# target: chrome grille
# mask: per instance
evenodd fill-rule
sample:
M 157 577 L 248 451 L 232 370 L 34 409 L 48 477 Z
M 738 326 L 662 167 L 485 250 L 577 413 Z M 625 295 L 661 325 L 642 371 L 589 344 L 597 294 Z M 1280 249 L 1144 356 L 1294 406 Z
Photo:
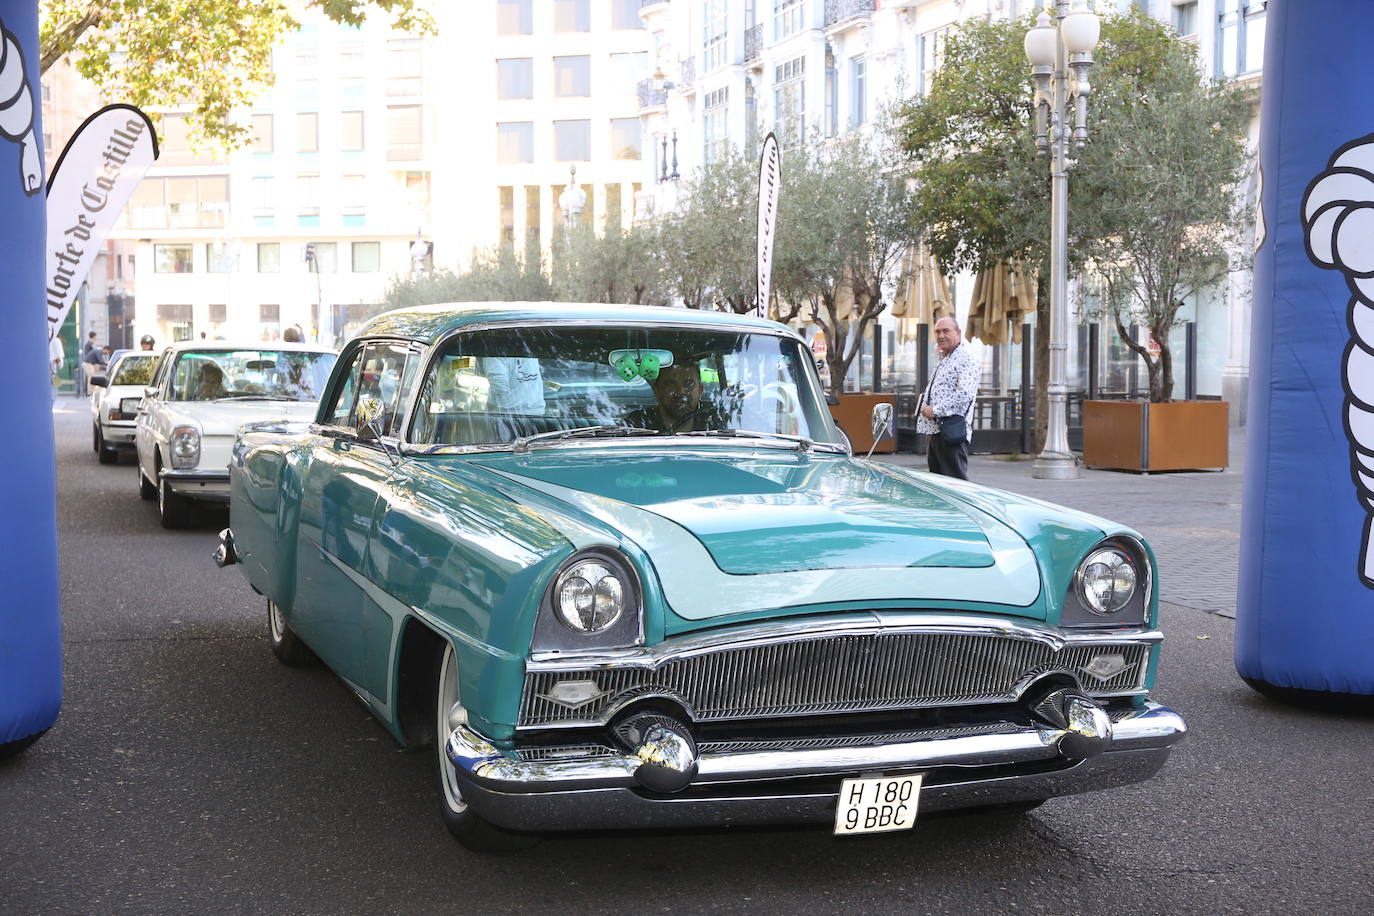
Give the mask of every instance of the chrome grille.
M 1149 652 L 1145 644 L 1107 645 L 1069 645 L 1059 649 L 1045 641 L 986 633 L 902 632 L 851 634 L 716 649 L 647 666 L 530 672 L 526 678 L 520 717 L 521 727 L 599 722 L 639 696 L 668 696 L 682 703 L 697 721 L 706 721 L 1010 702 L 1029 680 L 1041 674 L 1061 670 L 1072 674 L 1087 692 L 1096 696 L 1119 695 L 1140 689 Z M 594 680 L 601 693 L 597 698 L 574 709 L 546 698 L 555 684 L 564 680 Z M 1104 651 L 1122 656 L 1125 669 L 1104 680 L 1087 673 L 1085 667 Z

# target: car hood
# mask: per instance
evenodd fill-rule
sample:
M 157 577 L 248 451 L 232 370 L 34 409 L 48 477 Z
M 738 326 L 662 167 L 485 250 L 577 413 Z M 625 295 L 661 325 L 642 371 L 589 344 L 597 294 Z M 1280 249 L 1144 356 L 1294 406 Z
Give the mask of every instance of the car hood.
M 198 422 L 203 436 L 236 436 L 243 425 L 251 423 L 274 422 L 308 421 L 313 419 L 318 405 L 316 401 L 243 400 L 182 402 L 176 403 L 171 413 L 178 421 L 184 420 Z
M 595 454 L 563 452 L 486 456 L 472 461 L 504 479 L 539 490 L 594 517 L 633 538 L 652 559 L 674 611 L 688 618 L 738 613 L 742 603 L 902 600 L 981 601 L 1025 607 L 1040 594 L 1039 573 L 1030 547 L 1011 527 L 933 484 L 887 472 L 879 466 L 844 457 L 761 451 L 683 454 L 654 450 L 620 454 L 598 449 Z

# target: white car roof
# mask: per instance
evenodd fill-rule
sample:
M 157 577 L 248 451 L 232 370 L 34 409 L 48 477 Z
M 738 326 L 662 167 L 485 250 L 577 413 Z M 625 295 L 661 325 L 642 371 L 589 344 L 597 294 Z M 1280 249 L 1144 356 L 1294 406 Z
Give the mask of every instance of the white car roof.
M 270 341 L 211 340 L 180 341 L 166 346 L 176 353 L 191 351 L 229 351 L 244 350 L 302 352 L 337 354 L 335 349 L 320 344 Z

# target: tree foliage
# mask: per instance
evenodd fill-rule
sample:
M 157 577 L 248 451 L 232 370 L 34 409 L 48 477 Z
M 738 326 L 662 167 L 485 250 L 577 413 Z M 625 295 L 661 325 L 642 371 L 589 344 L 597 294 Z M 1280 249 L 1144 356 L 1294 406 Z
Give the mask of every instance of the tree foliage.
M 387 308 L 396 308 L 448 302 L 507 301 L 547 301 L 555 297 L 537 244 L 529 246 L 523 254 L 517 251 L 512 243 L 508 242 L 488 250 L 475 254 L 466 270 L 439 269 L 421 276 L 394 277 L 385 294 Z
M 1185 294 L 1215 275 L 1217 260 L 1231 234 L 1234 190 L 1246 160 L 1244 139 L 1250 106 L 1234 85 L 1205 82 L 1199 76 L 1194 48 L 1156 20 L 1137 10 L 1105 18 L 1091 79 L 1090 139 L 1070 174 L 1070 268 L 1081 271 L 1090 261 L 1108 282 L 1111 313 L 1149 326 L 1162 350 L 1158 358 L 1126 339 L 1148 364 L 1153 400 L 1168 400 L 1173 389 L 1168 334 Z M 917 176 L 919 221 L 934 254 L 946 270 L 977 270 L 1002 261 L 1038 264 L 1047 276 L 1050 201 L 1047 161 L 1034 152 L 1029 74 L 1022 43 L 1031 18 L 962 24 L 951 36 L 928 96 L 910 101 L 901 114 L 900 140 Z M 1047 297 L 1041 295 L 1041 325 L 1047 317 Z
M 386 15 L 394 28 L 422 35 L 434 31 L 433 19 L 412 0 L 304 0 L 303 4 L 284 0 L 40 0 L 40 66 L 43 73 L 60 60 L 70 56 L 78 72 L 108 97 L 144 108 L 185 107 L 192 111 L 189 121 L 194 136 L 230 148 L 247 140 L 248 128 L 232 120 L 234 109 L 250 103 L 257 93 L 271 82 L 271 54 L 281 37 L 300 26 L 294 11 L 302 7 L 318 9 L 335 22 L 359 26 L 371 11 Z
M 625 231 L 612 224 L 599 236 L 588 227 L 578 227 L 563 235 L 556 246 L 552 284 L 555 296 L 562 301 L 667 305 L 669 296 L 661 263 L 663 251 L 658 231 L 654 225 L 636 225 Z

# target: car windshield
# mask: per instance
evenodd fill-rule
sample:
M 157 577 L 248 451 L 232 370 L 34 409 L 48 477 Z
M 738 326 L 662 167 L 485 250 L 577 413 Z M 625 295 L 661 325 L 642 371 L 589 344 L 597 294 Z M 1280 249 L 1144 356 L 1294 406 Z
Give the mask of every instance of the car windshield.
M 124 355 L 114 366 L 109 385 L 128 385 L 135 386 L 146 385 L 150 383 L 156 366 L 157 355 L 150 353 Z
M 309 401 L 318 399 L 327 381 L 336 358 L 333 353 L 269 350 L 235 350 L 188 350 L 180 354 L 173 369 L 170 399 L 182 401 L 211 401 L 225 399 L 270 399 Z
M 793 339 L 763 333 L 673 328 L 555 326 L 487 329 L 452 337 L 432 362 L 420 393 L 409 441 L 416 444 L 445 445 L 524 444 L 523 440 L 624 433 L 669 435 L 748 434 L 840 445 L 842 441 L 825 406 L 808 353 Z

